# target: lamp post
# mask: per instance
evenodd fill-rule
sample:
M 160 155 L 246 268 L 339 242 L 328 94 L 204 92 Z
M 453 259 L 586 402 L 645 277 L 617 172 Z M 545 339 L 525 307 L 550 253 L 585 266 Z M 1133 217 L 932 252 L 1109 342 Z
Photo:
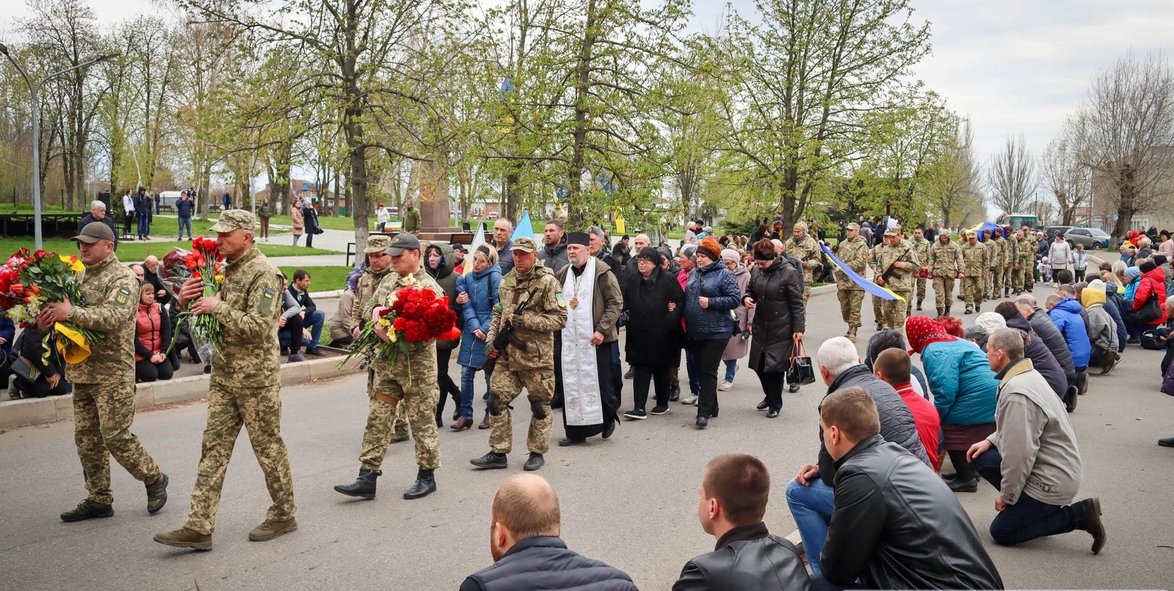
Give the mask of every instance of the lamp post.
M 30 79 L 27 74 L 9 53 L 8 47 L 0 42 L 0 54 L 6 56 L 23 78 L 30 92 L 31 101 L 33 149 L 32 162 L 32 184 L 34 215 L 34 239 L 35 249 L 40 250 L 43 246 L 41 217 L 42 213 L 42 207 L 40 187 L 40 163 L 39 126 L 40 122 L 38 93 L 42 86 L 48 81 L 56 77 L 78 69 L 84 68 L 96 63 L 115 57 L 118 54 L 104 54 L 77 65 L 50 73 L 35 84 Z

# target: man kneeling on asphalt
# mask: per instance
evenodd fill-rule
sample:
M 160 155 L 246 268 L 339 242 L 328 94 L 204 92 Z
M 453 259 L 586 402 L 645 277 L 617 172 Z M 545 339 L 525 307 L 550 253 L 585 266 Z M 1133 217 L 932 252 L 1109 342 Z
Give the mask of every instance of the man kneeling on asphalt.
M 999 514 L 991 523 L 990 532 L 997 544 L 1014 545 L 1041 537 L 1078 530 L 1088 531 L 1093 537 L 1092 553 L 1099 554 L 1107 538 L 1100 516 L 1101 512 L 1099 499 L 1094 497 L 1069 505 L 1079 490 L 1082 477 L 1082 464 L 1075 437 L 1064 407 L 1041 374 L 1034 370 L 1031 360 L 1023 358 L 1025 334 L 1012 329 L 1000 329 L 991 334 L 987 346 L 988 362 L 1000 381 L 996 411 L 996 432 L 976 443 L 967 451 L 967 458 L 976 472 L 1002 493 L 994 505 Z
M 849 387 L 830 394 L 821 402 L 820 419 L 823 443 L 836 465 L 834 509 L 821 556 L 822 573 L 812 577 L 813 589 L 836 589 L 861 583 L 868 589 L 1003 589 L 1003 584 L 970 519 L 946 483 L 921 461 L 898 444 L 887 442 L 881 435 L 881 423 L 873 397 L 861 387 Z
M 546 480 L 536 475 L 523 474 L 508 478 L 501 484 L 494 498 L 491 511 L 490 548 L 495 564 L 467 577 L 460 587 L 460 591 L 527 591 L 531 590 L 622 591 L 637 591 L 636 587 L 627 574 L 604 563 L 584 557 L 570 550 L 560 538 L 561 516 L 558 496 Z
M 807 591 L 810 587 L 809 577 L 797 550 L 791 542 L 770 534 L 763 520 L 770 492 L 770 476 L 760 459 L 744 454 L 724 454 L 714 458 L 707 465 L 700 488 L 698 517 L 704 530 L 717 539 L 715 551 L 697 557 L 687 563 L 672 591 L 706 591 L 754 589 L 758 591 L 783 590 Z

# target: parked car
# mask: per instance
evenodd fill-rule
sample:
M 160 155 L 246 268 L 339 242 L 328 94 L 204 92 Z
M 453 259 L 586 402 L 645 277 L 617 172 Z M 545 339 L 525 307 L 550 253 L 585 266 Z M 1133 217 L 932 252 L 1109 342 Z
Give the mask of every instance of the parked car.
M 1054 240 L 1056 235 L 1058 234 L 1062 236 L 1073 227 L 1071 226 L 1049 226 L 1045 228 L 1045 235 L 1050 243 Z
M 1087 249 L 1099 249 L 1108 248 L 1112 237 L 1107 233 L 1099 229 L 1093 228 L 1070 228 L 1064 235 L 1065 239 L 1071 246 L 1082 245 Z

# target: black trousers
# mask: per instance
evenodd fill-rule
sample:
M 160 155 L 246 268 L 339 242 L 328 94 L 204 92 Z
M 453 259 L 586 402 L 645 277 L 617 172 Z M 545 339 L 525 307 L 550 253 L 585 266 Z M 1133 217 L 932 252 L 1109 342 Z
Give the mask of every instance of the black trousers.
M 290 354 L 299 353 L 303 343 L 304 317 L 303 319 L 300 314 L 296 314 L 287 320 L 285 326 L 280 328 L 278 332 L 286 332 L 289 338 L 288 343 L 288 349 Z
M 655 400 L 656 406 L 668 406 L 669 377 L 672 367 L 666 364 L 652 366 L 646 365 L 633 365 L 634 373 L 633 387 L 634 391 L 634 409 L 645 410 L 647 401 L 650 382 L 652 382 L 655 390 Z
M 607 344 L 602 344 L 595 348 L 599 390 L 604 422 L 599 424 L 583 426 L 566 426 L 565 403 L 563 411 L 565 431 L 569 439 L 581 439 L 603 433 L 607 425 L 618 421 L 618 414 L 619 402 L 614 389 L 614 367 L 612 363 L 612 348 Z
M 783 403 L 782 394 L 785 382 L 786 372 L 767 372 L 762 369 L 765 363 L 766 355 L 764 351 L 759 360 L 758 366 L 753 368 L 760 381 L 769 409 L 776 411 L 780 411 Z
M 159 380 L 170 380 L 173 376 L 173 368 L 170 359 L 158 364 L 151 363 L 149 359 L 146 359 L 136 362 L 135 367 L 136 382 L 153 382 Z
M 719 410 L 717 396 L 718 371 L 723 353 L 729 339 L 714 339 L 712 340 L 690 340 L 688 346 L 693 354 L 700 382 L 697 416 L 709 418 L 717 416 Z
M 439 387 L 439 395 L 436 410 L 436 416 L 440 417 L 446 404 L 446 399 L 451 396 L 456 404 L 459 406 L 460 394 L 460 388 L 454 381 L 449 374 L 449 368 L 451 356 L 453 349 L 442 349 L 438 347 L 436 351 L 437 365 L 437 379 Z

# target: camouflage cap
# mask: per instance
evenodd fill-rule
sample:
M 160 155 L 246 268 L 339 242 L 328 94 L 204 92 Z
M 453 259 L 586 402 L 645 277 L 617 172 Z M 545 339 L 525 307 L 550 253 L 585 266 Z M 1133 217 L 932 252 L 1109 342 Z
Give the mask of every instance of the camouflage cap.
M 851 231 L 860 229 L 860 225 L 854 222 L 853 222 L 846 224 L 845 229 Z
M 83 228 L 79 235 L 73 237 L 72 240 L 92 244 L 102 240 L 114 242 L 115 238 L 113 231 L 103 222 L 96 221 L 88 224 Z
M 895 225 L 890 227 L 884 232 L 884 236 L 900 236 L 902 230 L 900 225 Z
M 256 224 L 254 215 L 252 213 L 242 209 L 231 209 L 221 213 L 216 223 L 210 227 L 210 231 L 218 233 L 227 233 L 239 229 L 254 232 Z
M 363 252 L 365 255 L 374 254 L 382 254 L 385 250 L 391 246 L 391 237 L 384 235 L 373 235 L 368 238 L 366 247 Z
M 511 251 L 518 251 L 526 253 L 532 253 L 537 252 L 538 248 L 533 238 L 524 236 L 522 237 L 515 238 L 511 247 Z

